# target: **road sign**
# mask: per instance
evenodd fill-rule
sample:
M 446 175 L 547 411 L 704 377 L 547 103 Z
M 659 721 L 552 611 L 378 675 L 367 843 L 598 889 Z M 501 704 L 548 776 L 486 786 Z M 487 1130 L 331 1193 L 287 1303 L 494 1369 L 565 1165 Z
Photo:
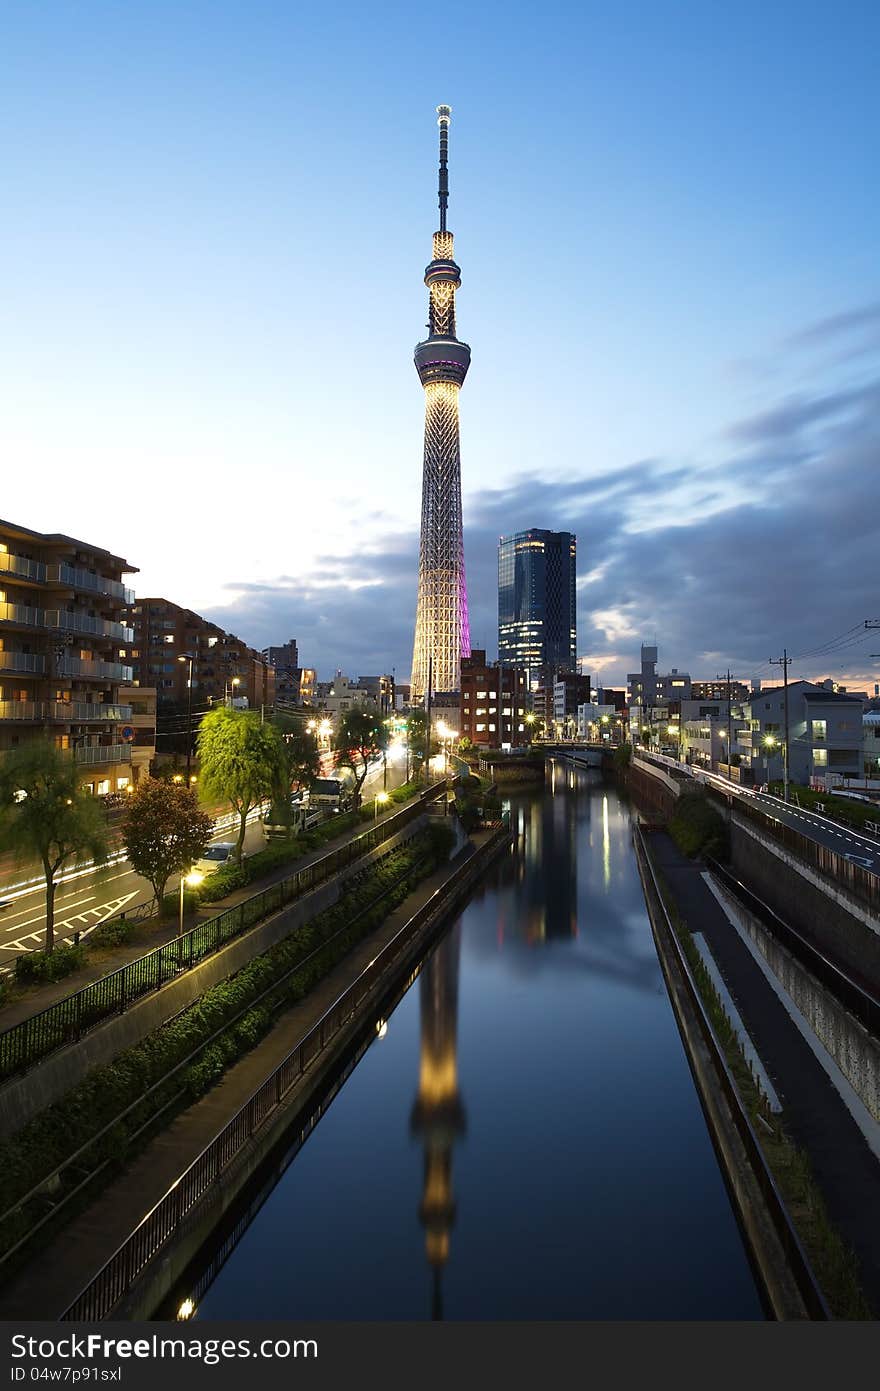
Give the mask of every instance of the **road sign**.
M 130 725 L 123 725 L 120 730 L 122 740 L 126 742 L 132 742 L 135 735 L 134 727 Z

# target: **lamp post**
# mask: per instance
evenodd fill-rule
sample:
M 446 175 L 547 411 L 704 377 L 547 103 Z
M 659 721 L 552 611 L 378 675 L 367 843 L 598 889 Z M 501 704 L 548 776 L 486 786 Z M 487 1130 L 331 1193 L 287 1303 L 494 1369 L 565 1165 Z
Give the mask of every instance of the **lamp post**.
M 187 687 L 188 691 L 187 718 L 186 780 L 187 787 L 191 786 L 190 776 L 191 772 L 192 730 L 192 694 L 194 654 L 184 653 L 178 656 L 178 662 L 189 662 Z
M 228 677 L 225 683 L 224 699 L 226 704 L 231 707 L 235 696 L 235 688 L 241 685 L 241 679 L 237 676 L 230 679 Z
M 389 801 L 390 794 L 384 791 L 380 791 L 375 794 L 374 805 L 374 822 L 377 821 L 379 805 L 383 805 Z
M 186 874 L 181 874 L 179 889 L 179 935 L 182 935 L 184 930 L 184 894 L 185 884 L 194 887 L 203 880 L 204 876 L 201 872 L 192 869 Z

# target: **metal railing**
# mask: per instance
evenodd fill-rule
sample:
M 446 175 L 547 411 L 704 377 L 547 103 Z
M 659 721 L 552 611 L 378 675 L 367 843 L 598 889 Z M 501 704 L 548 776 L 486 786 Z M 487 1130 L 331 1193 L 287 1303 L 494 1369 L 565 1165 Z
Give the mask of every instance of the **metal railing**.
M 14 575 L 37 582 L 44 582 L 46 578 L 46 565 L 6 551 L 0 551 L 0 573 L 4 573 Z
M 774 817 L 770 811 L 765 812 L 739 798 L 732 808 L 733 812 L 771 831 L 772 837 L 831 881 L 846 888 L 852 896 L 880 911 L 880 875 L 846 858 L 844 854 L 813 840 Z
M 126 684 L 131 682 L 134 668 L 126 665 L 98 660 L 90 660 L 65 656 L 57 664 L 57 675 L 99 679 Z
M 109 637 L 119 641 L 129 643 L 133 641 L 133 629 L 118 622 L 89 615 L 75 610 L 46 610 L 43 616 L 45 626 L 53 629 Z
M 82 590 L 119 599 L 129 605 L 134 603 L 135 595 L 134 590 L 128 588 L 122 583 L 64 563 L 46 566 L 46 577 L 50 583 L 58 583 Z
M 0 706 L 0 720 L 18 720 L 31 721 L 47 719 L 60 722 L 88 721 L 99 722 L 131 720 L 133 707 L 95 702 L 55 701 L 1 701 Z
M 45 655 L 25 653 L 7 649 L 0 652 L 0 669 L 33 674 L 41 674 L 45 672 Z
M 90 766 L 117 763 L 131 763 L 131 745 L 127 743 L 115 743 L 108 745 L 92 745 L 78 744 L 72 751 L 76 762 Z
M 852 977 L 745 885 L 726 867 L 710 857 L 707 861 L 708 868 L 759 922 L 778 941 L 842 1004 L 855 1016 L 874 1037 L 880 1038 L 880 1001 L 865 981 L 861 982 Z
M 20 626 L 33 627 L 45 627 L 45 616 L 42 610 L 28 606 L 5 602 L 0 602 L 0 622 L 14 623 Z
M 428 788 L 414 803 L 282 880 L 86 986 L 0 1034 L 0 1080 L 24 1071 L 57 1049 L 75 1042 L 110 1015 L 123 1012 L 132 1002 L 192 968 L 260 920 L 275 912 L 353 863 L 421 814 L 426 804 L 445 792 L 445 781 Z
M 335 1037 L 351 1021 L 358 1008 L 414 938 L 431 924 L 447 917 L 503 844 L 510 842 L 510 833 L 504 828 L 461 866 L 454 878 L 436 890 L 305 1035 L 145 1217 L 61 1316 L 62 1321 L 97 1321 L 106 1318 L 200 1200 L 213 1187 L 246 1144 Z
M 760 1190 L 798 1290 L 811 1319 L 824 1320 L 832 1318 L 830 1311 L 759 1142 L 704 1004 L 690 965 L 671 921 L 645 842 L 641 827 L 634 822 L 633 838 L 647 896 L 653 902 L 663 927 L 667 946 L 672 952 L 720 1087 L 725 1098 L 734 1124 L 745 1149 L 751 1170 Z

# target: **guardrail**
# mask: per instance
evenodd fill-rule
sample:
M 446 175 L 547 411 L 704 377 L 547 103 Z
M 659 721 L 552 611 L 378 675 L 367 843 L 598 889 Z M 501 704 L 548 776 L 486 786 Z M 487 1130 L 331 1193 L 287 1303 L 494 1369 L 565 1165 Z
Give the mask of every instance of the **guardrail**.
M 416 801 L 318 860 L 98 980 L 0 1033 L 0 1080 L 25 1071 L 47 1055 L 76 1041 L 112 1014 L 123 1012 L 133 1001 L 193 967 L 261 919 L 278 910 L 355 861 L 421 814 L 426 805 L 445 792 L 445 781 L 423 791 Z
M 793 1277 L 810 1317 L 816 1320 L 830 1320 L 831 1313 L 767 1162 L 701 997 L 689 963 L 670 919 L 640 827 L 636 822 L 632 832 L 645 888 L 659 915 L 669 947 L 673 954 L 719 1083 L 787 1260 Z
M 732 807 L 733 811 L 766 828 L 772 824 L 772 836 L 827 878 L 844 885 L 852 895 L 880 910 L 880 876 L 849 859 L 843 854 L 808 837 L 774 817 L 771 811 L 762 811 L 739 797 Z
M 721 882 L 765 928 L 845 1006 L 873 1036 L 880 1038 L 880 1000 L 867 988 L 851 977 L 746 886 L 723 865 L 710 857 L 707 861 L 708 868 Z
M 504 827 L 461 866 L 454 879 L 437 889 L 280 1063 L 251 1097 L 151 1210 L 61 1316 L 62 1321 L 100 1321 L 109 1315 L 155 1255 L 164 1247 L 182 1221 L 213 1186 L 259 1128 L 352 1017 L 366 997 L 418 934 L 450 913 L 503 844 L 510 842 L 510 834 Z

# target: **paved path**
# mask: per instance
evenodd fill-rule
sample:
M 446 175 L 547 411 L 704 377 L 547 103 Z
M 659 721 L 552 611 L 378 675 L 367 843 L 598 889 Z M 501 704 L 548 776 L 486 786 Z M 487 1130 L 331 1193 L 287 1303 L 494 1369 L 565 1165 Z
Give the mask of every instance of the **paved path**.
M 876 1313 L 880 1313 L 880 1166 L 833 1084 L 796 1027 L 704 880 L 702 864 L 685 858 L 665 832 L 649 832 L 647 839 L 652 858 L 663 874 L 684 922 L 691 930 L 702 932 L 784 1107 L 785 1126 L 792 1139 L 807 1152 L 831 1218 L 844 1240 L 855 1250 L 860 1261 L 863 1288 Z
M 299 1003 L 287 1010 L 262 1042 L 231 1069 L 205 1097 L 178 1115 L 103 1192 L 100 1198 L 71 1222 L 0 1294 L 0 1318 L 57 1318 L 146 1214 L 294 1046 L 418 908 L 449 876 L 452 867 L 447 864 L 421 883 L 375 932 L 362 941 Z M 453 863 L 456 868 L 462 861 L 458 856 Z

